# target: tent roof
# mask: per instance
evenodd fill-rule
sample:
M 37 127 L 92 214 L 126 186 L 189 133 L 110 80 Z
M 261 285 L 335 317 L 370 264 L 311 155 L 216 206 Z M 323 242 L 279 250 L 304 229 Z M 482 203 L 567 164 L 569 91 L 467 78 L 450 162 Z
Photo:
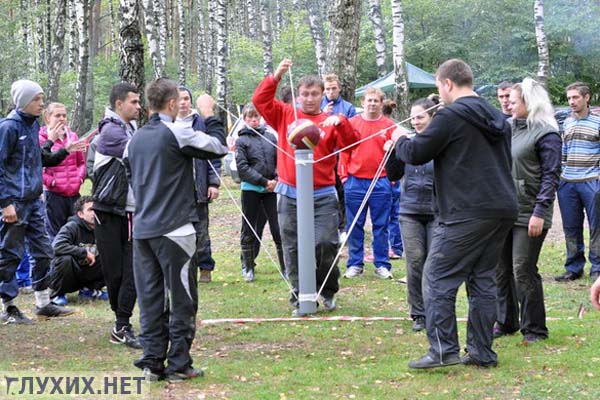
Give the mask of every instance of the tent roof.
M 406 64 L 409 83 L 409 88 L 412 89 L 431 88 L 435 88 L 435 75 L 434 75 L 407 62 Z M 370 87 L 376 87 L 387 93 L 393 91 L 395 86 L 395 75 L 393 71 L 386 75 L 355 90 L 355 97 L 361 97 L 366 89 Z

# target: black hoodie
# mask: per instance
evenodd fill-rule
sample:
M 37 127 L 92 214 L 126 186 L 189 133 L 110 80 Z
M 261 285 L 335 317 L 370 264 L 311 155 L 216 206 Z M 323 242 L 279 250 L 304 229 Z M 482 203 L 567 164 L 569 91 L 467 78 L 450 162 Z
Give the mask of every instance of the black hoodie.
M 82 219 L 75 214 L 68 219 L 68 221 L 59 231 L 53 242 L 55 257 L 69 255 L 75 258 L 79 264 L 87 264 L 87 251 L 95 246 L 94 230 Z
M 396 156 L 407 163 L 418 165 L 434 159 L 434 169 L 437 204 L 440 222 L 449 223 L 481 218 L 502 218 L 517 219 L 517 203 L 515 189 L 511 174 L 511 130 L 503 115 L 483 99 L 475 96 L 463 97 L 436 113 L 431 123 L 424 132 L 410 139 L 403 137 L 396 144 Z

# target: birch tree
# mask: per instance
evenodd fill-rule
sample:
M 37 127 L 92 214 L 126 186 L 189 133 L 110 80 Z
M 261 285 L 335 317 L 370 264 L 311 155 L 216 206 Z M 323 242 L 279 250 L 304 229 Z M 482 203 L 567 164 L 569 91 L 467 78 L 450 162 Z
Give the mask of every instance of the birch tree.
M 148 49 L 153 70 L 154 76 L 156 78 L 163 76 L 163 70 L 164 66 L 161 62 L 161 59 L 159 54 L 158 33 L 159 28 L 155 18 L 154 7 L 154 0 L 143 0 L 142 4 L 144 12 L 144 24 L 145 32 L 148 43 Z
M 382 15 L 380 0 L 369 0 L 369 18 L 373 26 L 375 54 L 375 58 L 378 72 L 378 77 L 382 77 L 387 73 L 386 66 L 386 44 L 384 26 Z
M 77 26 L 77 21 L 76 2 L 79 0 L 68 0 L 68 10 L 69 22 L 68 26 L 69 30 L 69 37 L 68 60 L 69 68 L 73 69 L 77 68 L 79 56 L 78 52 L 79 34 Z
M 30 26 L 29 15 L 29 2 L 26 0 L 20 0 L 19 4 L 20 8 L 21 31 L 21 35 L 23 39 L 23 43 L 26 43 L 27 47 L 27 61 L 26 70 L 29 74 L 33 74 L 35 71 L 35 58 L 33 42 L 33 38 Z
M 78 41 L 78 52 L 79 56 L 77 70 L 77 79 L 75 91 L 75 105 L 73 110 L 72 125 L 74 131 L 82 133 L 88 130 L 92 122 L 91 120 L 86 120 L 87 113 L 86 113 L 88 81 L 89 77 L 89 30 L 88 23 L 90 19 L 91 9 L 91 0 L 77 0 L 75 5 L 77 20 L 77 25 L 79 34 Z
M 321 76 L 325 75 L 325 68 L 326 54 L 324 42 L 325 33 L 324 33 L 322 13 L 321 5 L 319 0 L 305 0 L 305 6 L 308 11 L 308 18 L 311 34 L 315 48 L 316 61 L 319 75 Z
M 358 51 L 358 42 L 360 29 L 361 11 L 361 0 L 333 0 L 328 14 L 328 19 L 330 23 L 330 36 L 326 56 L 326 65 L 325 69 L 327 73 L 337 73 L 341 84 L 341 96 L 350 101 L 354 101 L 354 94 L 356 83 L 356 63 Z
M 54 102 L 58 100 L 59 86 L 64 50 L 65 27 L 67 10 L 67 0 L 56 0 L 56 12 L 54 38 L 50 54 L 50 63 L 48 71 L 48 85 L 47 98 L 49 102 Z
M 177 8 L 179 20 L 178 26 L 179 56 L 179 63 L 178 80 L 181 85 L 185 85 L 186 79 L 187 48 L 186 37 L 186 21 L 183 4 L 183 0 L 177 0 Z
M 36 11 L 35 16 L 34 42 L 35 48 L 37 52 L 37 70 L 41 73 L 45 72 L 46 68 L 46 48 L 44 43 L 45 7 L 42 7 L 42 4 L 40 0 L 34 0 L 33 6 Z
M 167 26 L 166 9 L 165 0 L 154 0 L 153 7 L 155 20 L 157 21 L 158 27 L 158 51 L 160 63 L 161 69 L 160 67 L 161 77 L 164 72 L 164 67 L 166 64 L 166 50 L 167 30 Z
M 131 83 L 137 87 L 139 92 L 141 101 L 143 102 L 144 96 L 144 47 L 140 30 L 139 21 L 139 4 L 137 0 L 120 0 L 119 7 L 121 17 L 119 26 L 120 44 L 120 69 L 119 73 L 122 81 Z M 140 120 L 145 121 L 143 106 L 140 115 Z
M 537 77 L 539 82 L 547 87 L 547 83 L 549 74 L 549 63 L 550 65 L 548 45 L 544 27 L 544 4 L 543 0 L 534 0 L 534 15 L 535 31 L 538 54 L 538 68 Z
M 218 18 L 217 11 L 217 1 L 207 0 L 208 10 L 208 18 L 207 25 L 208 29 L 207 44 L 208 55 L 207 60 L 207 71 L 206 92 L 212 94 L 214 90 L 215 75 L 215 65 L 217 54 L 216 55 L 217 41 L 217 26 L 216 19 Z M 226 20 L 222 22 L 225 24 Z
M 272 53 L 271 26 L 269 16 L 269 9 L 268 5 L 267 0 L 258 0 L 260 3 L 261 33 L 263 46 L 263 69 L 265 76 L 274 71 L 273 70 L 273 58 Z
M 198 81 L 202 87 L 206 87 L 207 61 L 208 54 L 207 43 L 207 30 L 204 9 L 204 0 L 197 0 L 196 4 L 197 6 L 196 12 L 198 24 L 197 35 L 197 44 L 196 48 L 197 54 L 197 71 Z
M 402 0 L 392 0 L 393 41 L 393 54 L 395 81 L 395 87 L 394 96 L 396 104 L 398 105 L 397 112 L 402 120 L 408 115 L 409 103 L 409 88 L 405 61 L 404 40 L 404 26 Z
M 259 7 L 256 7 L 256 2 L 259 1 L 262 3 L 264 2 L 261 0 L 246 0 L 246 10 L 248 18 L 248 36 L 253 39 L 256 39 L 258 36 L 257 31 L 258 33 L 258 27 L 256 15 L 258 14 Z
M 227 106 L 227 98 L 226 96 L 227 90 L 227 17 L 226 0 L 214 0 L 215 14 L 214 22 L 216 30 L 216 66 L 215 70 L 217 99 L 217 103 L 221 108 L 219 113 L 223 121 L 227 121 L 227 116 L 225 111 L 223 111 Z

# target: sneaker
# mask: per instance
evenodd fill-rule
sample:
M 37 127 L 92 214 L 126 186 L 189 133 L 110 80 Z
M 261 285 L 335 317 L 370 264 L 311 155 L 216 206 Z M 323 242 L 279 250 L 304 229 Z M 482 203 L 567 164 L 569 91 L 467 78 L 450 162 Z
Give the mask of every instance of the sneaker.
M 9 305 L 5 311 L 1 313 L 0 318 L 4 325 L 13 324 L 31 324 L 34 322 L 27 317 L 14 305 Z
M 380 278 L 381 279 L 392 279 L 393 277 L 391 273 L 387 268 L 383 267 L 377 267 L 374 272 L 376 276 Z
M 58 317 L 62 317 L 70 315 L 74 313 L 74 311 L 65 307 L 59 306 L 50 302 L 46 306 L 42 307 L 35 307 L 35 313 L 38 319 L 48 319 Z
M 373 263 L 374 261 L 374 256 L 372 255 L 365 255 L 363 261 L 367 263 Z
M 409 362 L 408 367 L 414 369 L 428 369 L 432 368 L 445 367 L 455 365 L 461 363 L 461 360 L 458 354 L 454 354 L 448 355 L 441 359 L 437 356 L 428 353 L 419 359 Z
M 161 380 L 166 379 L 165 378 L 164 374 L 154 373 L 151 369 L 147 367 L 143 369 L 142 375 L 144 379 L 144 381 L 149 383 L 152 382 L 157 382 Z
M 93 298 L 96 300 L 104 301 L 108 301 L 109 297 L 107 292 L 103 290 L 94 290 Z
M 575 274 L 567 271 L 567 272 L 555 277 L 555 281 L 560 282 L 565 282 L 574 281 L 581 278 L 581 274 Z
M 200 272 L 199 282 L 202 283 L 208 283 L 212 281 L 211 271 L 209 270 L 205 270 L 201 269 Z
M 32 294 L 34 291 L 31 285 L 27 285 L 29 286 L 26 286 L 19 288 L 19 292 L 22 294 L 29 295 L 27 294 Z
M 535 334 L 527 333 L 529 334 L 525 334 L 522 340 L 521 345 L 525 345 L 525 346 L 529 344 L 538 342 L 546 339 L 546 337 L 540 336 Z
M 254 280 L 254 270 L 252 269 L 248 269 L 247 271 L 246 269 L 244 276 L 244 280 L 247 282 L 253 282 Z
M 84 288 L 79 291 L 78 298 L 83 301 L 91 301 L 95 299 L 95 291 L 91 289 L 85 288 Z
M 68 303 L 67 297 L 63 295 L 61 296 L 57 296 L 51 299 L 51 302 L 56 305 L 61 306 L 66 306 Z
M 321 302 L 325 311 L 332 311 L 336 309 L 337 307 L 335 297 L 329 297 L 321 296 Z
M 391 248 L 388 253 L 389 259 L 400 259 L 402 258 L 402 254 L 396 254 Z
M 413 331 L 418 332 L 424 330 L 426 327 L 425 321 L 425 317 L 421 316 L 418 316 L 414 318 L 412 328 Z
M 123 344 L 127 346 L 134 349 L 143 349 L 133 332 L 131 328 L 124 326 L 118 332 L 114 326 L 111 332 L 110 342 L 114 344 Z
M 484 363 L 476 359 L 469 354 L 466 354 L 466 355 L 460 358 L 460 363 L 464 365 L 480 367 L 481 368 L 486 368 L 497 367 L 498 363 L 496 360 L 489 361 Z
M 349 279 L 357 277 L 363 274 L 363 269 L 359 267 L 351 266 L 349 267 L 348 267 L 346 273 L 345 271 L 344 277 Z
M 167 374 L 165 379 L 171 383 L 181 382 L 182 381 L 204 376 L 203 370 L 197 369 L 189 367 L 185 371 L 179 372 L 175 372 Z

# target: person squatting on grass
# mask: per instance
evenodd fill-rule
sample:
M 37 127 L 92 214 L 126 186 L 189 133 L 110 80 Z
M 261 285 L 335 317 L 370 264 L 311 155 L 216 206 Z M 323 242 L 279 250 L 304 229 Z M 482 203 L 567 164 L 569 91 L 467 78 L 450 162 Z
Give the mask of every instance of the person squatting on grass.
M 392 120 L 382 115 L 383 92 L 375 88 L 370 88 L 365 91 L 362 101 L 362 106 L 365 112 L 350 119 L 350 123 L 362 140 L 377 133 L 380 134 L 342 153 L 339 160 L 338 167 L 339 176 L 344 186 L 345 207 L 347 220 L 345 229 L 348 234 L 349 253 L 345 278 L 354 278 L 363 274 L 364 264 L 364 243 L 365 239 L 364 228 L 368 210 L 372 223 L 373 232 L 372 245 L 374 257 L 375 275 L 381 279 L 392 279 L 391 268 L 388 251 L 388 227 L 392 196 L 391 185 L 384 169 L 379 175 L 365 206 L 357 218 L 358 212 L 385 154 L 383 146 L 386 141 L 390 140 L 395 124 Z M 356 217 L 356 223 L 351 231 L 350 228 Z
M 145 379 L 152 381 L 163 379 L 177 381 L 202 376 L 204 371 L 193 369 L 190 351 L 195 335 L 198 304 L 197 269 L 194 260 L 197 247 L 197 235 L 193 224 L 199 221 L 195 196 L 191 189 L 194 185 L 193 158 L 212 159 L 227 155 L 223 124 L 213 114 L 214 100 L 208 95 L 200 96 L 197 102 L 199 112 L 205 120 L 206 132 L 194 131 L 192 127 L 183 128 L 174 123 L 178 114 L 180 94 L 176 82 L 161 77 L 147 85 L 146 92 L 147 102 L 153 113 L 146 124 L 136 133 L 129 143 L 125 153 L 125 161 L 136 203 L 133 228 L 134 254 L 134 274 L 140 312 L 140 329 L 139 340 L 143 348 L 143 356 L 134 362 L 135 366 L 143 370 Z
M 512 87 L 509 99 L 509 107 L 513 118 L 509 120 L 512 130 L 511 150 L 512 158 L 512 174 L 517 194 L 519 213 L 517 220 L 509 233 L 503 248 L 500 261 L 497 268 L 498 304 L 510 304 L 503 298 L 509 295 L 510 282 L 515 282 L 517 301 L 514 307 L 506 309 L 506 320 L 518 320 L 520 307 L 520 328 L 525 344 L 548 338 L 542 281 L 538 271 L 537 263 L 544 240 L 552 222 L 553 206 L 561 168 L 561 141 L 551 102 L 545 89 L 537 81 L 527 78 Z M 494 337 L 500 337 L 506 327 L 500 326 L 494 332 Z
M 274 190 L 277 183 L 277 148 L 273 145 L 277 143 L 277 139 L 272 133 L 268 132 L 265 126 L 260 124 L 261 117 L 252 103 L 244 105 L 243 116 L 245 126 L 239 133 L 235 145 L 236 150 L 235 155 L 238 171 L 241 181 L 241 196 L 242 210 L 248 221 L 242 218 L 242 227 L 240 236 L 242 265 L 245 282 L 252 282 L 254 278 L 255 260 L 258 255 L 260 244 L 251 227 L 256 230 L 259 224 L 259 218 L 266 214 L 271 234 L 276 247 L 281 271 L 285 275 L 285 266 L 279 226 L 277 218 L 277 196 Z M 268 139 L 272 144 L 267 143 Z
M 406 164 L 396 157 L 395 148 L 385 166 L 389 178 L 395 180 L 403 179 L 403 192 L 400 202 L 400 222 L 402 231 L 407 274 L 407 297 L 410 308 L 410 315 L 413 320 L 412 330 L 419 331 L 425 329 L 425 313 L 422 282 L 424 265 L 431 242 L 434 226 L 434 165 L 433 160 L 421 165 Z M 413 102 L 411 110 L 411 123 L 417 134 L 421 134 L 429 125 L 434 115 L 436 110 L 432 109 L 437 103 L 427 98 L 423 98 Z M 386 148 L 393 144 L 389 142 L 385 143 Z
M 295 161 L 281 151 L 293 156 L 294 150 L 287 140 L 288 125 L 295 120 L 295 112 L 298 119 L 307 119 L 316 124 L 324 131 L 318 144 L 314 149 L 314 159 L 317 160 L 357 141 L 358 137 L 346 117 L 339 115 L 330 116 L 322 112 L 320 107 L 323 94 L 323 82 L 317 76 L 303 76 L 298 83 L 298 95 L 297 102 L 301 107 L 294 112 L 294 105 L 286 104 L 275 99 L 275 94 L 279 81 L 292 65 L 292 60 L 284 59 L 279 65 L 274 74 L 265 77 L 254 92 L 253 103 L 266 122 L 278 132 L 279 137 L 278 144 L 280 148 L 278 152 L 277 168 L 279 180 L 274 191 L 280 195 L 277 209 L 282 238 L 286 271 L 293 289 L 290 302 L 295 309 L 292 314 L 297 315 L 298 299 L 298 255 L 296 198 L 296 180 Z M 322 295 L 322 304 L 326 310 L 336 309 L 335 296 L 339 289 L 339 270 L 337 265 L 332 265 L 337 253 L 339 245 L 338 227 L 339 223 L 338 204 L 335 186 L 335 157 L 330 157 L 314 164 L 314 203 L 316 268 L 316 280 L 318 289 L 324 284 Z M 331 266 L 333 270 L 325 282 L 325 278 Z
M 31 254 L 35 260 L 31 270 L 31 276 L 35 299 L 35 314 L 40 318 L 59 317 L 72 314 L 71 310 L 51 303 L 49 290 L 52 249 L 45 226 L 43 204 L 40 198 L 42 191 L 42 155 L 38 135 L 40 128 L 37 120 L 43 110 L 43 90 L 37 83 L 27 80 L 18 80 L 11 85 L 11 95 L 16 108 L 4 119 L 0 120 L 0 205 L 2 212 L 0 223 L 0 297 L 2 301 L 2 311 L 0 318 L 5 324 L 16 323 L 31 323 L 30 319 L 23 314 L 14 303 L 18 290 L 15 272 L 25 253 L 25 240 L 27 240 Z
M 429 351 L 421 358 L 409 363 L 410 368 L 426 368 L 441 367 L 460 363 L 487 367 L 497 365 L 497 355 L 492 348 L 492 332 L 496 314 L 496 297 L 495 270 L 503 243 L 517 216 L 516 193 L 511 174 L 510 127 L 502 114 L 473 91 L 473 75 L 470 67 L 461 60 L 453 59 L 442 63 L 436 73 L 436 85 L 446 108 L 438 111 L 425 131 L 409 139 L 404 131 L 396 130 L 400 135 L 395 148 L 396 156 L 406 163 L 418 165 L 434 160 L 434 171 L 437 208 L 439 212 L 424 269 L 424 294 L 427 335 L 430 344 Z M 467 354 L 461 358 L 455 309 L 456 296 L 459 286 L 466 281 L 469 304 L 469 316 L 467 326 Z

